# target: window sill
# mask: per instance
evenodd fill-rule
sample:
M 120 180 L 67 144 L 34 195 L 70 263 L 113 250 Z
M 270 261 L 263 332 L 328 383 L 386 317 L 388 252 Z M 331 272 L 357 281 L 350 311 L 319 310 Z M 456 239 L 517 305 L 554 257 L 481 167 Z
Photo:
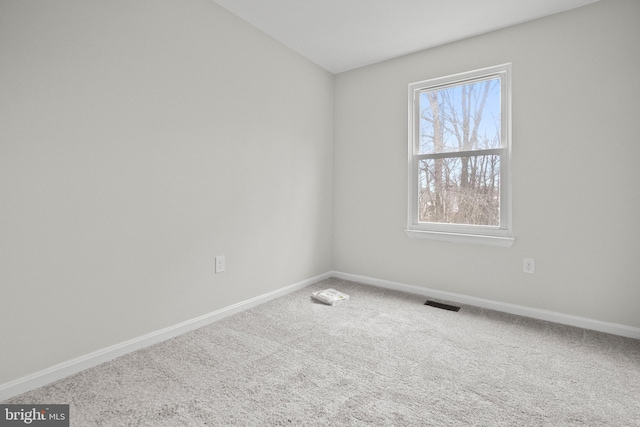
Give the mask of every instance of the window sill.
M 504 237 L 484 235 L 479 235 L 443 232 L 416 230 L 405 230 L 405 232 L 409 238 L 416 239 L 427 239 L 452 242 L 461 243 L 465 243 L 485 245 L 505 247 L 511 247 L 516 239 L 512 237 Z

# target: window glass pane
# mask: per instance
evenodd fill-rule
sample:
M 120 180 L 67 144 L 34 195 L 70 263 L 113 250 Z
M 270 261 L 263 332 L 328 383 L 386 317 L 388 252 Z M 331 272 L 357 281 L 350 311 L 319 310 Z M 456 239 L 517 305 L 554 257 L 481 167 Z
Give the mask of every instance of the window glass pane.
M 421 91 L 419 95 L 419 154 L 426 154 L 501 148 L 501 108 L 500 79 L 496 77 L 491 79 L 437 89 Z
M 484 155 L 420 160 L 418 164 L 419 172 L 418 199 L 419 221 L 441 223 L 500 226 L 500 155 L 494 155 Z

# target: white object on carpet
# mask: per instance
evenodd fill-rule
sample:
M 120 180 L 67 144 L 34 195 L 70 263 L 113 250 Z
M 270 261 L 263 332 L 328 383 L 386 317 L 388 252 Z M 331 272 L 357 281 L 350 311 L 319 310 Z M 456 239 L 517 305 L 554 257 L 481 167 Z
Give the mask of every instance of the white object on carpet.
M 323 290 L 317 291 L 312 293 L 312 298 L 320 302 L 333 306 L 341 302 L 349 299 L 349 295 L 346 294 L 331 288 Z

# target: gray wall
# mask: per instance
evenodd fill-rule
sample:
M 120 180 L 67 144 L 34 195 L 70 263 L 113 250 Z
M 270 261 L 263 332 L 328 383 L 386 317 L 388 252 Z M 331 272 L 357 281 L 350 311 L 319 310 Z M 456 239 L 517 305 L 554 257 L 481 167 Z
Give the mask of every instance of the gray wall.
M 333 76 L 207 0 L 99 0 L 1 0 L 0 5 L 0 251 L 0 384 L 71 359 L 184 321 L 331 270 L 332 263 L 332 137 Z M 214 275 L 214 256 L 226 254 L 226 273 Z
M 640 3 L 636 0 L 606 0 L 579 9 L 338 75 L 335 90 L 334 242 L 334 270 L 631 326 L 640 328 L 638 258 L 640 251 L 640 167 L 640 117 L 638 103 L 640 96 Z M 509 62 L 513 63 L 513 222 L 516 244 L 507 248 L 408 239 L 403 231 L 406 227 L 407 145 L 407 85 L 413 82 Z M 536 258 L 536 274 L 530 275 L 522 273 L 522 257 Z

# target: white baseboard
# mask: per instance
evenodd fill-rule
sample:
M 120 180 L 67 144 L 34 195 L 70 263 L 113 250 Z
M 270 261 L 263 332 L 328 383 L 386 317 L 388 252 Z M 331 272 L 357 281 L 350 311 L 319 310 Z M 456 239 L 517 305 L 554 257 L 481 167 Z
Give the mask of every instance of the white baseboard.
M 105 348 L 51 367 L 4 384 L 0 385 L 0 402 L 17 395 L 53 382 L 131 352 L 191 331 L 236 313 L 256 306 L 273 299 L 303 288 L 317 282 L 334 276 L 330 271 L 323 274 L 313 277 L 256 297 L 232 305 L 184 322 Z
M 191 331 L 236 313 L 256 306 L 328 278 L 333 277 L 390 289 L 476 306 L 509 313 L 613 334 L 631 338 L 640 339 L 640 328 L 606 322 L 539 309 L 479 298 L 406 284 L 336 271 L 332 271 L 296 283 L 178 324 L 88 354 L 51 367 L 4 384 L 0 385 L 0 402 L 27 391 L 37 388 L 131 352 Z
M 640 328 L 614 323 L 605 322 L 587 318 L 534 308 L 496 301 L 474 297 L 412 285 L 395 282 L 364 276 L 334 271 L 332 276 L 342 279 L 376 286 L 450 301 L 518 315 L 588 329 L 636 339 L 640 339 Z

